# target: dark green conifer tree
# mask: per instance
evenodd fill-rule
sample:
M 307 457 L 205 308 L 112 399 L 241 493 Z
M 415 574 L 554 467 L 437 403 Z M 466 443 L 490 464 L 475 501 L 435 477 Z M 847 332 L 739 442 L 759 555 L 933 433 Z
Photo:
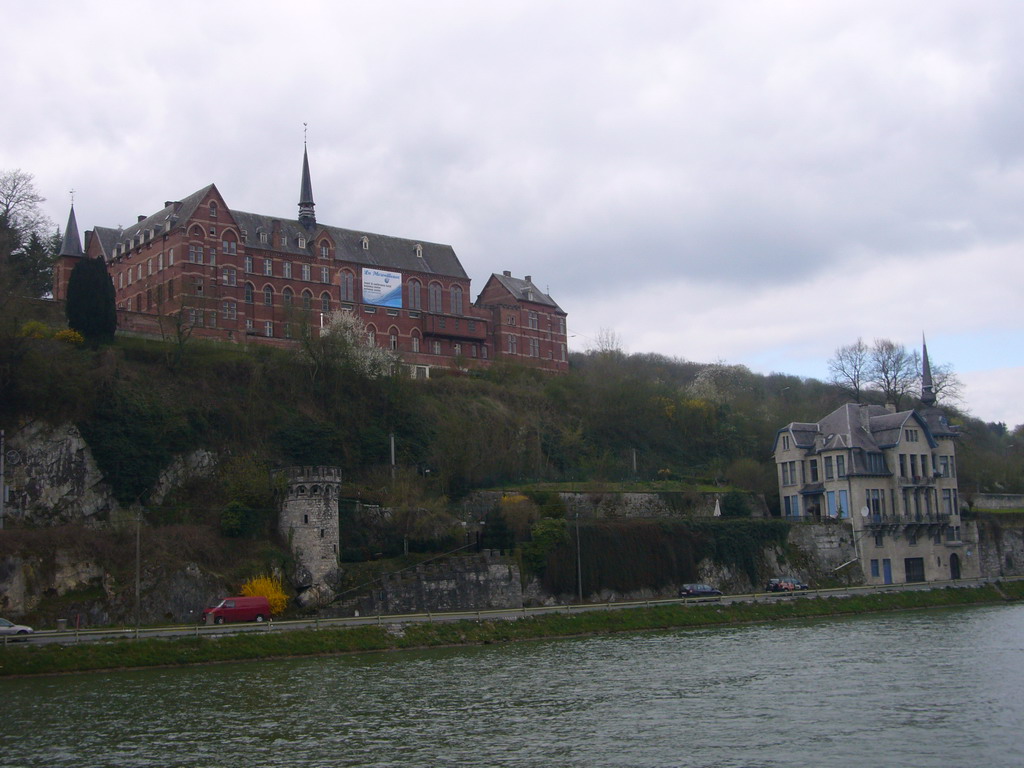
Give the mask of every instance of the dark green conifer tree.
M 74 267 L 69 278 L 65 311 L 69 327 L 79 332 L 92 344 L 107 343 L 113 340 L 117 322 L 116 311 L 115 290 L 103 258 L 82 258 Z

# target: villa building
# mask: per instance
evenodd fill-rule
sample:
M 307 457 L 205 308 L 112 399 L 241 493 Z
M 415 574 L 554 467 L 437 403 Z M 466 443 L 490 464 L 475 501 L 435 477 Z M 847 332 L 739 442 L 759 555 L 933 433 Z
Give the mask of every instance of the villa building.
M 774 448 L 783 517 L 793 520 L 839 520 L 849 525 L 867 584 L 916 582 L 978 577 L 977 531 L 961 519 L 957 482 L 955 443 L 957 434 L 935 402 L 926 347 L 923 356 L 921 409 L 900 411 L 882 406 L 847 403 L 815 423 L 793 422 L 777 432 Z

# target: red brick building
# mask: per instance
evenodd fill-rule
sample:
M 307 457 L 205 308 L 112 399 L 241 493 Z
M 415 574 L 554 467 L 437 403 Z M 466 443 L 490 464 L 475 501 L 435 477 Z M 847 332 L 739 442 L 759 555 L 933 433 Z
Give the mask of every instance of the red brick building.
M 568 369 L 566 313 L 528 277 L 514 279 L 509 272 L 492 275 L 475 303 L 470 304 L 470 280 L 451 246 L 339 228 L 316 222 L 307 156 L 304 152 L 297 220 L 232 210 L 213 183 L 178 201 L 167 201 L 162 209 L 124 229 L 98 227 L 86 232 L 83 250 L 72 208 L 55 274 L 55 299 L 64 300 L 70 271 L 80 257 L 104 258 L 114 284 L 120 333 L 173 335 L 184 324 L 194 335 L 238 343 L 292 345 L 306 331 L 317 332 L 324 314 L 342 309 L 359 313 L 374 344 L 396 350 L 415 375 L 428 376 L 430 368 L 490 364 L 494 359 L 513 360 L 551 371 Z

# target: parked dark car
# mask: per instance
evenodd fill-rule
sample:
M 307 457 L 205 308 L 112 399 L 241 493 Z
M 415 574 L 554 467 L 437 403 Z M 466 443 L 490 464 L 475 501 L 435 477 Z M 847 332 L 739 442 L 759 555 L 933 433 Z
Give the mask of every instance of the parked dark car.
M 691 584 L 684 584 L 680 590 L 679 596 L 686 598 L 698 598 L 702 597 L 709 598 L 715 598 L 720 597 L 724 594 L 720 590 L 716 589 L 709 585 L 701 583 L 693 583 Z
M 808 585 L 796 578 L 787 576 L 785 577 L 773 578 L 769 580 L 765 588 L 765 592 L 785 592 L 802 591 L 808 589 Z

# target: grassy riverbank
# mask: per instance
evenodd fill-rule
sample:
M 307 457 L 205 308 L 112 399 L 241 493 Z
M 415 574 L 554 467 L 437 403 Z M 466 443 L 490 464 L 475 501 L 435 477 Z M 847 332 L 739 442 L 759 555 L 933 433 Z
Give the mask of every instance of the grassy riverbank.
M 0 676 L 27 675 L 261 659 L 281 657 L 495 643 L 552 637 L 708 626 L 832 616 L 885 611 L 968 605 L 1024 600 L 1024 580 L 997 585 L 860 595 L 852 597 L 802 597 L 773 602 L 731 604 L 668 605 L 552 614 L 515 620 L 411 623 L 397 627 L 379 626 L 251 633 L 212 638 L 121 640 L 106 643 L 60 646 L 0 647 Z

